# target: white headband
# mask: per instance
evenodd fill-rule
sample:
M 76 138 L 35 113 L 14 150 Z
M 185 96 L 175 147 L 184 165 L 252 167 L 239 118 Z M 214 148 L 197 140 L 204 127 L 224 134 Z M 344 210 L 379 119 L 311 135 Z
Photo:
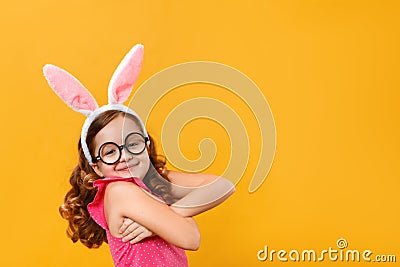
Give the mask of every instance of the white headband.
M 140 71 L 143 59 L 143 45 L 137 44 L 131 49 L 121 62 L 115 71 L 110 81 L 108 89 L 108 104 L 99 108 L 95 99 L 90 93 L 76 78 L 66 71 L 54 65 L 48 64 L 43 67 L 44 76 L 52 89 L 68 106 L 74 110 L 83 114 L 87 117 L 83 125 L 81 133 L 81 143 L 84 154 L 89 163 L 92 164 L 92 158 L 87 145 L 86 138 L 88 130 L 93 121 L 101 114 L 109 110 L 118 110 L 132 115 L 137 118 L 145 136 L 148 136 L 143 123 L 138 115 L 132 110 L 122 104 L 129 96 Z

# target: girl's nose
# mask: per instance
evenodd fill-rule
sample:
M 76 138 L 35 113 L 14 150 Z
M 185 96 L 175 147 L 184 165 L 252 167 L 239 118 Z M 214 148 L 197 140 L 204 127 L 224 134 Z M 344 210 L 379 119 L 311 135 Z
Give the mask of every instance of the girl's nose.
M 121 157 L 120 161 L 123 162 L 125 162 L 132 158 L 132 154 L 128 152 L 124 147 L 121 152 Z

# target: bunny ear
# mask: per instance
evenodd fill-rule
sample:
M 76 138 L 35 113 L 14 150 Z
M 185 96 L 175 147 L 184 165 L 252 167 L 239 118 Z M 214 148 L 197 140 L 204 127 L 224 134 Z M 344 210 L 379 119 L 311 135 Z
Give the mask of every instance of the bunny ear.
M 44 75 L 50 86 L 61 99 L 70 107 L 74 110 L 88 116 L 98 107 L 97 103 L 93 97 L 87 89 L 74 77 L 66 71 L 56 66 L 48 64 L 43 67 L 43 71 Z
M 121 62 L 115 71 L 110 81 L 108 89 L 108 98 L 109 104 L 119 104 L 124 102 L 129 96 L 132 90 L 132 88 L 139 74 L 142 64 L 144 50 L 143 45 L 137 44 L 128 53 Z

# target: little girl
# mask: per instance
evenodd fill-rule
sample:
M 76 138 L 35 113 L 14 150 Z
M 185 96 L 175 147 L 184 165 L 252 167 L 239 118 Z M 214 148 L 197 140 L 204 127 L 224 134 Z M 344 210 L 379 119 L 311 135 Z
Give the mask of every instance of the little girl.
M 108 242 L 115 266 L 187 266 L 187 260 L 184 249 L 197 250 L 199 246 L 200 236 L 196 222 L 190 217 L 216 206 L 221 203 L 234 192 L 234 185 L 226 179 L 212 175 L 200 174 L 188 174 L 166 171 L 164 161 L 157 157 L 153 140 L 149 136 L 141 120 L 134 111 L 121 104 L 128 98 L 140 69 L 143 55 L 143 46 L 137 45 L 127 55 L 118 67 L 111 80 L 109 88 L 109 104 L 99 108 L 95 100 L 79 81 L 65 71 L 52 65 L 45 65 L 44 70 L 45 76 L 53 90 L 73 109 L 88 116 L 83 126 L 78 146 L 79 161 L 70 178 L 71 188 L 65 197 L 64 203 L 60 208 L 60 213 L 69 223 L 67 234 L 75 242 L 79 240 L 89 248 L 98 247 L 104 242 Z M 134 238 L 134 242 L 123 242 L 123 236 Z M 154 167 L 159 171 L 162 177 L 155 171 Z

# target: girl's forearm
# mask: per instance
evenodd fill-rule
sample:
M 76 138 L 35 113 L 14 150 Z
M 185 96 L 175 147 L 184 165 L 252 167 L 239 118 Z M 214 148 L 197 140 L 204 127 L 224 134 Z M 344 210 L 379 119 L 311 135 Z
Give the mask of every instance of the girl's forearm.
M 171 205 L 171 209 L 180 215 L 186 217 L 190 216 L 194 216 L 210 209 L 220 204 L 228 198 L 228 197 L 235 192 L 235 188 L 233 184 L 228 180 L 219 176 L 216 180 L 209 184 L 204 185 L 194 189 L 189 193 L 185 196 L 176 202 Z

